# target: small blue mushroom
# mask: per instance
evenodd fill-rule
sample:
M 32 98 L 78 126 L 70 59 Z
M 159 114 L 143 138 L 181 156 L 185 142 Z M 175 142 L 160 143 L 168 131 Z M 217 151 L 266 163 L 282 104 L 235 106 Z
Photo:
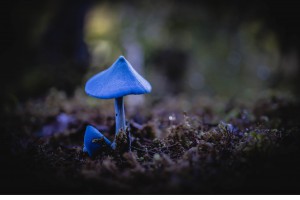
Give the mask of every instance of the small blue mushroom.
M 126 131 L 125 120 L 125 116 L 124 107 L 123 96 L 134 94 L 135 95 L 141 94 L 150 93 L 152 89 L 150 83 L 137 73 L 128 61 L 122 56 L 120 56 L 111 67 L 95 75 L 86 82 L 85 89 L 86 93 L 91 96 L 97 98 L 104 99 L 108 99 L 115 98 L 115 112 L 116 126 L 115 137 L 114 141 L 111 146 L 114 150 L 116 147 L 115 143 L 116 137 L 121 130 Z
M 109 146 L 111 146 L 111 142 L 101 133 L 94 127 L 90 125 L 89 124 L 86 128 L 86 129 L 84 137 L 84 143 L 83 152 L 87 152 L 91 158 L 97 151 L 99 151 L 100 150 L 103 144 L 105 144 Z

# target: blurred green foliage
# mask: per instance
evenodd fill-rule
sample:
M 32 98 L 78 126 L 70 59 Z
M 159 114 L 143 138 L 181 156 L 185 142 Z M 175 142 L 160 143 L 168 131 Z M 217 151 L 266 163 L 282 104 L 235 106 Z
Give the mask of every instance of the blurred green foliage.
M 270 28 L 268 18 L 262 15 L 261 4 L 256 5 L 259 12 L 251 9 L 257 8 L 250 3 L 244 14 L 238 9 L 244 9 L 243 5 L 236 5 L 230 1 L 228 5 L 199 2 L 159 1 L 141 1 L 126 2 L 120 1 L 112 2 L 99 0 L 71 4 L 66 1 L 59 3 L 51 2 L 36 4 L 37 11 L 29 5 L 16 5 L 12 10 L 18 10 L 23 7 L 29 12 L 22 17 L 16 16 L 12 22 L 18 32 L 15 36 L 22 35 L 23 44 L 19 50 L 14 45 L 12 57 L 23 55 L 10 69 L 3 82 L 13 75 L 12 81 L 5 85 L 4 90 L 11 101 L 21 101 L 25 98 L 46 94 L 53 87 L 72 95 L 77 88 L 83 90 L 86 80 L 93 75 L 109 67 L 120 54 L 124 55 L 138 72 L 142 74 L 153 85 L 153 91 L 149 98 L 152 102 L 156 102 L 168 96 L 184 96 L 190 99 L 196 99 L 200 96 L 205 95 L 231 99 L 239 98 L 248 101 L 268 91 L 279 90 L 289 92 L 294 79 L 297 75 L 297 53 L 283 54 L 281 50 L 282 44 L 277 32 Z M 23 27 L 21 23 L 28 24 Z
M 280 59 L 279 45 L 275 34 L 270 30 L 266 29 L 262 20 L 258 19 L 249 21 L 236 25 L 232 24 L 236 17 L 231 11 L 225 12 L 222 18 L 216 16 L 204 7 L 187 4 L 154 3 L 147 1 L 136 5 L 131 5 L 127 3 L 112 4 L 108 3 L 100 3 L 94 6 L 89 12 L 86 19 L 85 34 L 85 40 L 89 47 L 92 57 L 92 66 L 85 79 L 94 74 L 108 67 L 116 57 L 122 54 L 126 56 L 130 62 L 133 61 L 132 65 L 143 73 L 153 85 L 153 95 L 158 98 L 171 94 L 170 91 L 177 91 L 176 94 L 184 94 L 192 97 L 203 94 L 216 95 L 227 97 L 248 97 L 271 87 L 278 70 Z M 165 54 L 165 52 L 179 52 L 187 58 L 179 67 L 167 61 L 160 65 L 161 61 L 155 62 L 158 53 Z M 183 87 L 179 87 L 167 78 L 174 73 L 179 73 L 177 80 Z M 178 59 L 175 57 L 161 55 L 159 59 Z M 168 70 L 169 74 L 165 72 L 164 68 L 174 68 L 174 70 Z M 139 63 L 141 66 L 134 65 Z

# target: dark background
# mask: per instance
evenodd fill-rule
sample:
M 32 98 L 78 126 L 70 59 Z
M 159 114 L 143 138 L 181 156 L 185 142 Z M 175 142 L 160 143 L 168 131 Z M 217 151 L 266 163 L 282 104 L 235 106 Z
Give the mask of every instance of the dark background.
M 8 106 L 35 96 L 44 95 L 52 86 L 64 91 L 71 96 L 77 86 L 82 86 L 91 73 L 97 72 L 111 65 L 118 56 L 123 53 L 138 71 L 143 67 L 142 71 L 154 86 L 154 92 L 158 98 L 167 93 L 175 94 L 182 93 L 189 94 L 193 96 L 204 93 L 228 96 L 243 95 L 243 91 L 248 89 L 252 92 L 262 91 L 271 88 L 288 90 L 298 95 L 297 83 L 299 75 L 299 46 L 298 5 L 296 1 L 241 1 L 235 0 L 225 1 L 120 1 L 36 1 L 1 1 L 1 86 L 2 99 Z M 164 81 L 166 87 L 156 87 L 155 82 Z

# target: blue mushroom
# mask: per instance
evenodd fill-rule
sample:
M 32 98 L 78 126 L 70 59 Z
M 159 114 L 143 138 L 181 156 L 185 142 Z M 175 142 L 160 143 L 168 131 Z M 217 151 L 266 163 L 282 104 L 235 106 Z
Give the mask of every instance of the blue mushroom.
M 96 98 L 105 99 L 115 99 L 115 114 L 116 128 L 115 137 L 114 141 L 111 146 L 114 150 L 116 147 L 116 137 L 121 130 L 126 131 L 125 120 L 124 103 L 123 98 L 124 96 L 133 94 L 136 95 L 150 93 L 152 89 L 150 83 L 137 73 L 128 61 L 122 56 L 120 56 L 111 67 L 95 75 L 86 82 L 85 89 L 86 93 L 91 96 Z
M 95 128 L 93 126 L 89 125 L 86 128 L 84 139 L 84 143 L 83 152 L 87 152 L 91 158 L 94 154 L 100 150 L 104 143 L 105 144 L 111 147 L 111 142 L 101 133 Z

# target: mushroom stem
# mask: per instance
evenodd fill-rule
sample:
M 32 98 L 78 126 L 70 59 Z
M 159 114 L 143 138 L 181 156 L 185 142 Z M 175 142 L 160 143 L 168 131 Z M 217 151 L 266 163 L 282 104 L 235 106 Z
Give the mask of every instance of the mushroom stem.
M 121 128 L 124 132 L 125 130 L 125 119 L 124 104 L 123 97 L 119 97 L 115 99 L 115 117 L 116 127 L 115 134 L 117 135 L 119 132 Z
M 112 149 L 115 149 L 116 147 L 116 138 L 121 129 L 124 131 L 126 130 L 125 123 L 125 117 L 124 104 L 123 97 L 117 97 L 119 98 L 115 98 L 115 105 L 114 103 L 115 109 L 115 119 L 116 127 L 115 134 L 115 138 L 112 144 L 111 145 Z

